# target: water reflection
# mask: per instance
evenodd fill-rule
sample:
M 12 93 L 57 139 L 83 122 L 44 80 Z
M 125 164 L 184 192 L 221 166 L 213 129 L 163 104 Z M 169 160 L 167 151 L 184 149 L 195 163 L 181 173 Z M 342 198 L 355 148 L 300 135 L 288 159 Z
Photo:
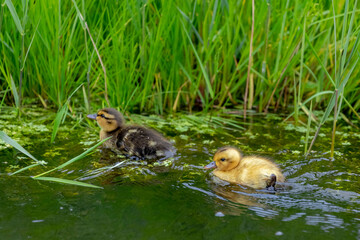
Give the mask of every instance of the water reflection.
M 318 226 L 325 232 L 335 228 L 345 228 L 344 219 L 334 214 L 338 213 L 344 213 L 349 212 L 349 204 L 360 204 L 360 194 L 351 191 L 339 190 L 328 188 L 324 188 L 316 184 L 311 184 L 314 180 L 335 175 L 344 175 L 335 170 L 320 172 L 316 171 L 301 173 L 304 168 L 308 168 L 309 166 L 301 162 L 297 165 L 292 165 L 291 174 L 284 172 L 288 177 L 287 182 L 283 184 L 279 191 L 273 192 L 269 192 L 265 190 L 256 190 L 238 185 L 227 183 L 213 176 L 207 183 L 212 192 L 207 194 L 211 197 L 213 192 L 217 197 L 215 202 L 218 202 L 219 208 L 224 215 L 237 215 L 248 214 L 251 212 L 259 217 L 268 218 L 276 218 L 281 216 L 281 221 L 288 222 L 302 220 L 308 225 L 314 226 Z M 320 212 L 316 214 L 311 214 L 314 210 Z M 295 213 L 291 212 L 295 209 L 299 211 Z M 312 163 L 319 163 L 315 159 Z M 287 211 L 291 214 L 287 216 Z
M 306 216 L 306 224 L 311 225 L 321 225 L 321 229 L 326 231 L 332 228 L 339 227 L 341 227 L 342 229 L 344 221 L 341 219 L 333 215 L 326 214 L 322 216 L 318 214 L 314 216 Z
M 240 239 L 237 234 L 262 227 L 266 239 L 274 235 L 290 239 L 289 234 L 305 238 L 314 232 L 322 236 L 318 239 L 339 238 L 360 238 L 360 192 L 359 188 L 360 176 L 358 145 L 358 138 L 347 140 L 353 144 L 353 150 L 348 151 L 339 144 L 336 150 L 344 152 L 333 160 L 327 159 L 328 141 L 324 138 L 319 138 L 314 153 L 307 158 L 302 155 L 304 146 L 299 145 L 299 132 L 284 130 L 281 124 L 275 124 L 264 121 L 255 127 L 251 125 L 244 133 L 230 132 L 226 136 L 186 133 L 190 140 L 182 140 L 176 136 L 176 147 L 178 151 L 173 162 L 166 166 L 148 165 L 138 161 L 133 162 L 111 153 L 97 152 L 58 173 L 54 173 L 53 177 L 64 177 L 70 179 L 76 179 L 103 186 L 103 190 L 96 190 L 45 182 L 38 182 L 28 178 L 4 177 L 0 180 L 0 195 L 4 208 L 2 220 L 4 230 L 18 229 L 19 223 L 35 221 L 26 230 L 32 230 L 34 223 L 38 226 L 52 223 L 49 219 L 53 218 L 55 223 L 64 222 L 68 228 L 82 219 L 81 225 L 75 227 L 74 232 L 79 232 L 78 227 L 86 226 L 84 232 L 90 231 L 99 232 L 99 224 L 104 223 L 101 227 L 111 231 L 118 228 L 122 235 L 125 231 L 141 233 L 147 232 L 142 238 L 149 238 L 155 232 L 175 232 L 176 236 L 185 239 L 194 234 L 203 234 L 210 233 L 213 239 L 219 234 L 234 232 L 233 239 Z M 252 154 L 268 155 L 281 165 L 288 182 L 277 193 L 247 188 L 214 180 L 203 169 L 203 165 L 210 160 L 214 151 L 223 144 L 235 145 Z M 35 141 L 36 135 L 32 135 L 33 147 L 25 146 L 30 152 L 45 159 L 50 159 L 47 152 L 61 154 L 63 158 L 53 158 L 57 165 L 73 156 L 89 146 L 79 142 L 79 136 L 88 141 L 81 128 L 78 134 L 59 135 L 59 141 L 54 145 L 45 146 Z M 14 158 L 12 150 L 1 151 L 1 172 L 10 172 L 10 166 L 18 164 L 22 167 L 28 163 Z M 24 171 L 23 176 L 35 175 L 38 170 Z M 200 239 L 210 235 L 196 235 Z M 169 234 L 161 239 L 171 239 Z M 254 238 L 262 234 L 256 231 Z M 90 139 L 98 140 L 97 134 Z M 236 230 L 231 226 L 239 226 Z M 307 230 L 309 235 L 303 236 Z

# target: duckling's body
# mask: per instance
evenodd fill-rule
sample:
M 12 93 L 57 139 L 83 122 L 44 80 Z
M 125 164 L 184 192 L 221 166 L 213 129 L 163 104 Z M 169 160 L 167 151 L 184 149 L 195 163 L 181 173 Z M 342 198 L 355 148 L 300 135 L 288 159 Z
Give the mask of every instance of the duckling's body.
M 219 149 L 218 149 L 214 156 L 214 161 L 205 167 L 206 169 L 212 168 L 216 168 L 213 172 L 214 175 L 221 179 L 229 182 L 248 186 L 257 189 L 266 188 L 275 186 L 276 182 L 284 182 L 285 178 L 281 172 L 280 168 L 274 163 L 270 160 L 266 158 L 258 156 L 243 156 L 241 152 L 237 149 L 233 147 L 224 147 Z
M 134 156 L 141 159 L 157 159 L 171 156 L 174 150 L 171 143 L 167 140 L 159 133 L 153 130 L 140 126 L 124 125 L 125 120 L 120 112 L 112 108 L 106 108 L 99 110 L 97 114 L 88 115 L 89 118 L 97 121 L 101 128 L 100 135 L 101 140 L 112 137 L 104 143 L 104 147 L 110 148 L 128 156 Z

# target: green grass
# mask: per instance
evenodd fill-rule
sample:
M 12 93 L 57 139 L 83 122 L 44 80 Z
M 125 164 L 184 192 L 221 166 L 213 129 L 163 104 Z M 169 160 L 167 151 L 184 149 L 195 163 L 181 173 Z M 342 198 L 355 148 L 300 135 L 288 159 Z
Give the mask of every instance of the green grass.
M 360 56 L 360 7 L 357 0 L 322 1 L 318 3 L 308 0 L 279 1 L 181 0 L 169 1 L 159 0 L 95 1 L 76 0 L 68 1 L 55 1 L 3 0 L 0 11 L 0 109 L 6 105 L 15 107 L 20 115 L 25 98 L 36 98 L 45 107 L 53 107 L 58 109 L 53 125 L 51 140 L 53 142 L 60 126 L 70 111 L 90 112 L 104 106 L 115 107 L 124 112 L 154 112 L 158 114 L 187 110 L 201 109 L 205 113 L 213 109 L 232 108 L 242 108 L 246 111 L 255 109 L 260 112 L 273 112 L 281 108 L 288 110 L 295 121 L 307 126 L 304 153 L 309 154 L 324 123 L 333 116 L 333 131 L 331 143 L 331 158 L 334 154 L 337 121 L 339 117 L 351 124 L 352 119 L 359 118 L 360 100 L 360 70 L 358 61 Z M 193 126 L 202 126 L 202 122 L 211 122 L 213 127 L 220 126 L 220 130 L 226 126 L 241 129 L 238 119 L 224 118 L 212 113 L 207 115 L 180 115 L 182 120 Z M 102 142 L 57 167 L 37 175 L 33 179 L 90 187 L 96 186 L 77 181 L 43 176 L 68 165 L 84 157 Z M 44 166 L 47 162 L 38 160 L 0 130 L 0 138 L 34 160 L 32 164 L 13 173 L 25 172 L 32 168 Z M 172 125 L 187 133 L 189 126 L 170 121 Z M 312 116 L 314 110 L 324 110 L 321 120 Z M 316 125 L 317 129 L 308 149 L 310 131 Z M 300 115 L 308 115 L 308 123 L 302 123 Z
M 20 108 L 24 97 L 38 98 L 45 106 L 56 106 L 59 110 L 66 104 L 71 93 L 83 83 L 83 91 L 78 91 L 72 103 L 89 111 L 91 106 L 95 108 L 109 105 L 128 111 L 169 112 L 201 106 L 204 111 L 217 107 L 243 106 L 249 61 L 252 14 L 251 1 L 210 0 L 202 1 L 151 1 L 86 1 L 82 0 L 66 1 L 20 1 L 6 0 L 0 10 L 0 89 L 3 97 L 9 88 L 11 92 L 6 94 L 5 104 Z M 327 0 L 316 4 L 311 1 L 255 1 L 254 32 L 252 47 L 251 79 L 246 102 L 260 111 L 272 111 L 276 105 L 294 110 L 296 121 L 303 105 L 313 99 L 313 109 L 333 110 L 334 92 L 338 89 L 338 114 L 355 117 L 360 105 L 360 68 L 354 67 L 359 57 L 360 11 L 357 1 L 334 1 L 335 7 Z M 330 90 L 333 94 L 321 94 Z

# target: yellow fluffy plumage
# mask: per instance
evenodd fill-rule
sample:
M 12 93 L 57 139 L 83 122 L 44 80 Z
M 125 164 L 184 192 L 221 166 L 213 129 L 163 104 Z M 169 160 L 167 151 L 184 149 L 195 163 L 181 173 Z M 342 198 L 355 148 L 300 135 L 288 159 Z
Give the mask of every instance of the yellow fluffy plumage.
M 282 173 L 279 167 L 275 163 L 268 159 L 263 157 L 257 156 L 243 156 L 241 152 L 237 148 L 231 147 L 225 147 L 218 149 L 213 158 L 214 162 L 211 163 L 204 168 L 215 168 L 213 174 L 219 178 L 226 181 L 251 187 L 257 189 L 275 186 L 276 181 L 279 182 L 284 182 L 285 178 Z

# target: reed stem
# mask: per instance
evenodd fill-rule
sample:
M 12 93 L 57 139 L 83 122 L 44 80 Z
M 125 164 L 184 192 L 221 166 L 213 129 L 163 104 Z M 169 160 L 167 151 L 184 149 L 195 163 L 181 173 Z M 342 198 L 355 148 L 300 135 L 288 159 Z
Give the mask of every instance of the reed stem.
M 252 58 L 253 50 L 253 42 L 254 32 L 255 14 L 255 4 L 254 0 L 252 0 L 252 21 L 251 30 L 250 45 L 249 56 L 249 60 L 247 74 L 246 86 L 245 90 L 244 101 L 244 120 L 246 120 L 247 102 L 248 93 L 250 80 L 251 76 L 251 73 L 250 73 L 252 65 L 253 57 Z
M 331 156 L 329 157 L 333 158 L 334 154 L 335 137 L 336 133 L 336 129 L 337 115 L 338 96 L 338 89 L 336 89 L 335 92 L 336 99 L 335 100 L 334 113 L 333 126 L 332 135 L 331 152 Z

